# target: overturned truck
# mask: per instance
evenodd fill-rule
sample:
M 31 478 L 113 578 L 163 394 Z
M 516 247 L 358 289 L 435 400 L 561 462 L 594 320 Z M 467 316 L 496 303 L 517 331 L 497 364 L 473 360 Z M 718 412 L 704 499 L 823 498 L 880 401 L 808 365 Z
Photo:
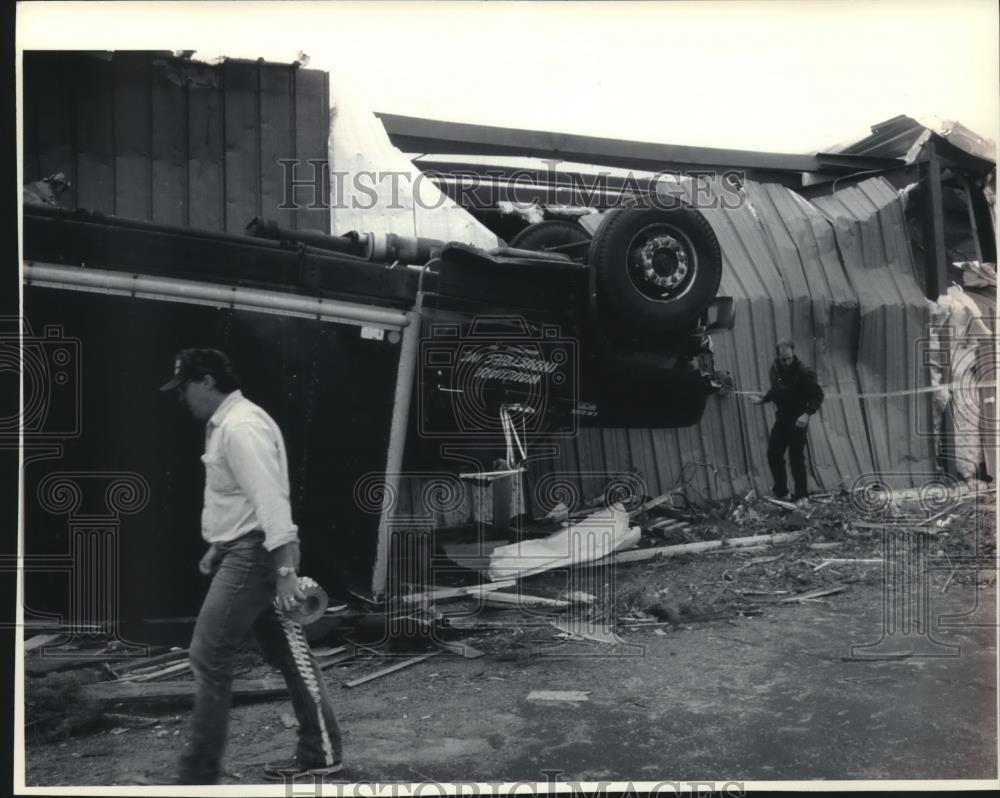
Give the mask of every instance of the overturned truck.
M 620 209 L 605 213 L 591 233 L 545 222 L 527 230 L 510 246 L 488 251 L 453 242 L 358 233 L 339 235 L 287 230 L 257 219 L 240 235 L 167 226 L 77 210 L 24 207 L 24 320 L 25 431 L 25 561 L 66 559 L 71 576 L 56 568 L 26 569 L 28 621 L 71 609 L 78 622 L 119 623 L 126 637 L 149 640 L 173 621 L 194 615 L 199 599 L 196 563 L 204 547 L 197 534 L 201 500 L 203 431 L 159 387 L 179 348 L 203 345 L 227 350 L 242 374 L 244 392 L 272 414 L 286 434 L 294 508 L 310 573 L 336 595 L 382 596 L 390 589 L 390 531 L 413 510 L 400 501 L 401 479 L 441 474 L 476 479 L 515 471 L 529 483 L 537 466 L 525 448 L 542 456 L 582 425 L 664 427 L 694 425 L 720 380 L 711 363 L 711 333 L 732 328 L 732 302 L 717 295 L 722 261 L 715 235 L 694 209 Z M 111 586 L 97 606 L 75 599 L 83 580 L 106 579 Z M 530 517 L 537 508 L 513 509 Z

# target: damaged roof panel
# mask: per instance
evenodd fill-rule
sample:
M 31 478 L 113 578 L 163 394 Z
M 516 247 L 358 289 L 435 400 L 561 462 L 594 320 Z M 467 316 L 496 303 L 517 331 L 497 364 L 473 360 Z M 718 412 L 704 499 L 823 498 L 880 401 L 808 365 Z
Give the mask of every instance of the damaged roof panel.
M 919 160 L 920 151 L 921 139 L 933 142 L 940 155 L 960 166 L 985 175 L 995 166 L 995 158 L 988 143 L 958 123 L 954 123 L 941 135 L 910 116 L 901 115 L 873 126 L 871 135 L 840 150 L 841 155 L 886 158 L 904 158 L 909 162 Z

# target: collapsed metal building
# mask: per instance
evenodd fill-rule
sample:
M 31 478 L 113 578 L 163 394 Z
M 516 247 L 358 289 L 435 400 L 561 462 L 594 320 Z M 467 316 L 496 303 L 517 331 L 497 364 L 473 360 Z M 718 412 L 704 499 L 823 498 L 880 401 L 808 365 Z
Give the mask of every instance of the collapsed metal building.
M 558 498 L 585 502 L 626 474 L 649 496 L 681 485 L 694 498 L 723 498 L 766 486 L 766 413 L 731 391 L 709 397 L 700 422 L 679 428 L 582 428 L 542 452 L 527 438 L 531 469 L 508 503 L 497 503 L 494 489 L 446 479 L 459 490 L 447 503 L 428 501 L 428 487 L 441 483 L 416 452 L 401 351 L 411 342 L 409 300 L 419 276 L 339 267 L 337 272 L 300 247 L 243 235 L 248 222 L 266 217 L 297 233 L 344 233 L 351 229 L 444 237 L 485 245 L 515 236 L 530 220 L 509 208 L 533 208 L 537 218 L 579 219 L 613 204 L 658 171 L 739 173 L 738 205 L 703 209 L 720 242 L 725 266 L 720 291 L 735 299 L 737 327 L 713 338 L 715 367 L 731 373 L 736 391 L 763 388 L 775 340 L 793 336 L 805 360 L 815 363 L 828 398 L 810 436 L 812 477 L 825 490 L 876 476 L 891 485 L 922 485 L 941 473 L 941 407 L 934 404 L 930 366 L 954 328 L 930 300 L 945 296 L 949 280 L 947 197 L 965 185 L 971 243 L 955 261 L 995 262 L 994 212 L 985 197 L 995 173 L 993 162 L 930 133 L 894 140 L 899 124 L 877 126 L 878 146 L 856 152 L 788 155 L 644 144 L 381 116 L 381 124 L 347 113 L 325 72 L 235 59 L 207 65 L 165 53 L 52 53 L 25 53 L 23 175 L 27 193 L 53 211 L 26 222 L 26 283 L 45 292 L 43 274 L 99 279 L 116 290 L 91 307 L 79 300 L 25 301 L 25 315 L 42 355 L 54 349 L 45 326 L 88 337 L 66 397 L 50 404 L 36 436 L 26 442 L 26 557 L 42 563 L 29 588 L 29 609 L 39 617 L 65 607 L 64 570 L 78 569 L 81 581 L 127 562 L 112 599 L 135 621 L 190 615 L 198 603 L 197 576 L 191 574 L 200 552 L 196 529 L 200 495 L 197 429 L 144 403 L 176 348 L 212 341 L 257 367 L 251 387 L 280 423 L 289 442 L 295 511 L 320 576 L 365 595 L 386 589 L 388 529 L 490 523 L 498 506 L 507 514 L 544 514 Z M 371 124 L 399 148 L 392 152 L 452 198 L 445 209 L 373 207 L 345 228 L 348 210 L 316 198 L 315 187 L 333 190 L 322 174 L 365 167 L 359 139 L 375 147 Z M 337 326 L 345 317 L 246 305 L 256 280 L 270 270 L 305 292 L 328 285 L 361 304 L 363 281 L 401 286 L 372 317 L 352 307 L 350 335 Z M 145 294 L 105 271 L 160 261 L 160 269 L 198 280 L 223 269 L 214 251 L 243 266 L 228 276 L 233 301 L 205 294 L 180 323 L 164 301 L 151 311 Z M 993 468 L 981 432 L 992 428 L 990 396 L 977 396 L 976 441 L 962 448 L 976 470 Z M 97 486 L 97 504 L 114 494 L 118 510 L 57 501 L 62 478 Z M 311 201 L 288 203 L 288 162 L 320 166 L 319 181 L 293 180 Z M 394 502 L 359 492 L 365 478 L 392 470 Z M 545 157 L 560 164 L 533 180 L 510 180 L 505 175 Z M 606 167 L 615 171 L 601 189 L 564 176 L 592 174 Z M 136 411 L 155 419 L 142 435 L 120 426 L 137 422 Z M 72 610 L 80 620 L 101 612 L 81 605 Z M 277 362 L 260 362 L 261 348 L 278 353 Z M 383 334 L 365 329 L 363 318 L 375 318 Z M 123 384 L 130 394 L 108 394 L 105 386 Z M 141 338 L 129 332 L 152 325 L 157 332 Z M 951 332 L 929 335 L 934 319 Z
M 993 475 L 995 274 L 963 292 L 961 262 L 995 264 L 995 165 L 989 144 L 955 123 L 945 136 L 904 115 L 873 126 L 872 136 L 836 152 L 800 155 L 697 148 L 488 127 L 379 114 L 389 138 L 446 191 L 492 229 L 512 237 L 525 224 L 545 218 L 578 218 L 588 210 L 602 210 L 654 186 L 662 175 L 738 175 L 742 201 L 735 207 L 703 207 L 718 236 L 726 263 L 721 290 L 736 301 L 736 330 L 714 338 L 716 367 L 733 373 L 737 390 L 765 390 L 774 344 L 783 337 L 795 339 L 804 360 L 814 365 L 828 398 L 810 432 L 810 472 L 822 490 L 879 483 L 894 488 L 950 481 L 946 472 L 963 478 Z M 614 474 L 635 473 L 652 496 L 678 486 L 700 498 L 723 498 L 770 486 L 766 455 L 768 414 L 734 394 L 713 396 L 700 424 L 681 429 L 581 430 L 548 465 L 567 479 L 569 496 L 593 497 Z M 978 304 L 974 324 L 950 325 L 950 294 Z M 930 365 L 972 346 L 945 378 L 932 381 Z M 955 447 L 955 417 L 966 423 L 966 438 Z

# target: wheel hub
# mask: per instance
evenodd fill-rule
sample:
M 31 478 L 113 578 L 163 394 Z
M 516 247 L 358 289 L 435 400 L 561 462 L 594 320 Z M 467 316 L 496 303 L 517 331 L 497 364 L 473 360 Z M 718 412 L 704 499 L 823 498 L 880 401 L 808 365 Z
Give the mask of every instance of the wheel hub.
M 666 234 L 660 234 L 650 238 L 636 252 L 636 265 L 641 271 L 645 280 L 651 285 L 664 291 L 671 291 L 683 282 L 689 271 L 688 253 L 682 244 L 673 236 Z

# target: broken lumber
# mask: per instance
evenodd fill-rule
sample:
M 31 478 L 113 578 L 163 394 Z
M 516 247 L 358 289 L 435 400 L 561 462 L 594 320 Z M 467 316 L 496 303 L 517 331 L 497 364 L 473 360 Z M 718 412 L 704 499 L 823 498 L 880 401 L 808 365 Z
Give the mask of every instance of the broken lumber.
M 149 667 L 163 664 L 187 657 L 189 653 L 189 649 L 175 649 L 159 655 L 148 657 L 135 659 L 117 666 L 118 672 L 130 672 L 138 670 L 143 670 Z
M 193 699 L 195 682 L 175 682 L 137 683 L 133 681 L 100 682 L 80 687 L 84 697 L 103 702 L 134 702 Z M 232 696 L 242 698 L 260 698 L 282 696 L 288 691 L 283 679 L 258 679 L 256 680 L 237 680 L 233 682 Z
M 690 525 L 686 522 L 671 518 L 666 518 L 658 521 L 645 527 L 647 531 L 670 531 L 676 529 L 681 529 L 686 528 Z
M 570 592 L 562 593 L 559 598 L 574 604 L 580 604 L 591 605 L 597 601 L 597 597 L 591 594 L 581 591 L 572 591 Z
M 602 627 L 595 623 L 576 619 L 559 623 L 553 622 L 552 626 L 561 632 L 569 636 L 606 644 L 616 645 L 624 642 L 615 635 L 613 631 Z
M 76 656 L 67 656 L 69 652 L 56 649 L 43 651 L 41 656 L 27 658 L 25 662 L 25 672 L 34 676 L 43 676 L 53 672 L 77 669 L 94 668 L 102 669 L 108 667 L 108 662 L 116 662 L 122 659 L 124 655 L 114 654 L 93 653 L 89 655 L 81 656 L 77 652 L 73 652 Z
M 516 580 L 511 579 L 485 584 L 463 587 L 445 588 L 407 595 L 401 598 L 406 604 L 428 603 L 455 598 L 468 597 L 481 597 L 488 593 L 517 585 Z
M 470 615 L 447 617 L 443 621 L 448 628 L 467 630 L 482 629 L 504 629 L 508 630 L 523 627 L 531 627 L 544 625 L 547 621 L 541 620 L 538 616 L 532 617 L 526 617 L 518 613 L 516 616 L 506 619 L 483 619 L 475 615 Z
M 822 588 L 798 594 L 777 600 L 777 603 L 784 603 L 793 602 L 826 596 L 842 592 L 847 589 L 847 585 L 839 585 L 827 588 Z
M 629 521 L 647 511 L 665 503 L 670 500 L 672 496 L 680 492 L 677 490 L 673 490 L 649 500 L 632 511 L 628 514 Z
M 483 600 L 485 604 L 494 606 L 539 608 L 540 607 L 565 609 L 572 605 L 568 601 L 519 593 L 515 594 L 495 592 L 485 596 Z
M 815 550 L 824 550 L 838 548 L 844 544 L 841 542 L 820 542 L 808 544 L 808 548 Z
M 784 501 L 770 497 L 764 497 L 764 500 L 776 506 L 793 511 L 800 509 L 793 503 Z
M 461 642 L 457 642 L 434 640 L 435 644 L 446 652 L 452 653 L 470 659 L 478 658 L 484 656 L 485 652 L 479 650 L 467 644 Z
M 346 651 L 339 654 L 328 657 L 318 661 L 318 667 L 322 670 L 349 661 L 355 657 L 355 652 L 351 651 Z
M 57 640 L 65 636 L 61 634 L 44 634 L 33 636 L 24 642 L 23 649 L 25 653 L 44 646 Z
M 785 554 L 778 555 L 767 557 L 760 557 L 754 558 L 736 569 L 738 571 L 743 570 L 752 566 L 765 564 L 777 561 L 783 558 Z
M 146 673 L 136 673 L 130 674 L 122 678 L 122 681 L 145 682 L 157 680 L 167 676 L 173 675 L 190 668 L 190 661 L 185 659 L 184 661 L 159 669 Z
M 395 672 L 419 663 L 442 653 L 442 651 L 438 650 L 411 658 L 379 670 L 367 675 L 343 684 L 342 687 L 347 688 L 352 688 Z
M 802 532 L 792 532 L 737 538 L 731 538 L 727 540 L 705 541 L 661 547 L 655 547 L 626 551 L 612 555 L 611 562 L 616 564 L 640 561 L 654 558 L 658 556 L 670 557 L 728 547 L 737 548 L 764 543 L 773 543 L 791 542 L 801 537 Z
M 881 564 L 885 561 L 881 558 L 834 558 L 825 560 L 813 568 L 814 572 L 833 564 Z

